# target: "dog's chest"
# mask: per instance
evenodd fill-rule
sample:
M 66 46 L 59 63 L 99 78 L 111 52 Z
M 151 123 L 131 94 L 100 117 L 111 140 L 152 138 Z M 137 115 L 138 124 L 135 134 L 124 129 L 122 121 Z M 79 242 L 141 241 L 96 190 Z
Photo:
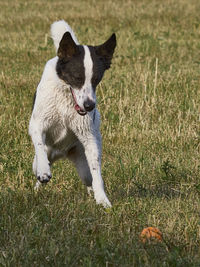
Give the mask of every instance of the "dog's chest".
M 73 144 L 77 142 L 77 138 L 73 132 L 63 124 L 60 122 L 54 122 L 49 128 L 46 133 L 46 138 L 45 142 L 47 146 L 49 146 L 55 149 L 57 149 L 61 151 L 65 151 L 69 149 Z

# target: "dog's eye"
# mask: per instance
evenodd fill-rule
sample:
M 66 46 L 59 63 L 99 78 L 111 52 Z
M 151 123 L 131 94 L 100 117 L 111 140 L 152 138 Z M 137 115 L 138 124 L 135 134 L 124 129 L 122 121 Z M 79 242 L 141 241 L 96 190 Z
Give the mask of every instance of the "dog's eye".
M 77 77 L 76 80 L 80 82 L 82 81 L 82 77 Z
M 73 80 L 80 82 L 84 79 L 80 76 L 73 76 Z

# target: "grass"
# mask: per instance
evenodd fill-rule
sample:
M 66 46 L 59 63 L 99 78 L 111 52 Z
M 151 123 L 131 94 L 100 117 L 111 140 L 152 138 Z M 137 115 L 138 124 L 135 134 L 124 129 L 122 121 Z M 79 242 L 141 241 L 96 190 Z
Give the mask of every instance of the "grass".
M 0 37 L 0 175 L 0 266 L 7 266 L 200 266 L 200 155 L 200 80 L 199 75 L 200 25 L 199 14 L 200 4 L 198 0 L 137 1 L 107 0 L 46 1 L 1 0 Z M 97 91 L 98 97 L 98 107 L 101 113 L 102 121 L 101 129 L 103 140 L 103 160 L 102 171 L 108 195 L 114 207 L 110 210 L 105 210 L 88 197 L 72 165 L 68 162 L 57 162 L 53 168 L 53 179 L 42 191 L 35 193 L 33 189 L 35 181 L 32 171 L 33 148 L 27 129 L 31 111 L 33 94 L 40 79 L 45 62 L 56 54 L 49 34 L 50 24 L 57 19 L 65 19 L 75 31 L 80 42 L 84 44 L 101 44 L 115 31 L 118 43 L 112 67 L 106 74 Z M 158 227 L 163 234 L 163 242 L 141 242 L 139 236 L 143 228 L 149 226 Z

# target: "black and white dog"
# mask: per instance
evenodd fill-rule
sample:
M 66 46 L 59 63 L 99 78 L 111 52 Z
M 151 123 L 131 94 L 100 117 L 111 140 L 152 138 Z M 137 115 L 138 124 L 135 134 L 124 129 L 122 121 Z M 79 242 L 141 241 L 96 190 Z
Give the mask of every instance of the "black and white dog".
M 95 199 L 98 204 L 102 204 L 105 207 L 110 207 L 111 204 L 106 195 L 104 189 L 103 181 L 101 175 L 101 151 L 100 118 L 99 112 L 96 108 L 96 98 L 95 91 L 97 86 L 101 80 L 106 69 L 109 69 L 111 61 L 116 45 L 116 37 L 114 33 L 104 44 L 97 46 L 83 46 L 78 43 L 74 33 L 70 27 L 65 21 L 61 20 L 53 23 L 51 27 L 51 33 L 58 55 L 47 62 L 40 82 L 37 88 L 32 114 L 29 127 L 29 131 L 35 148 L 35 155 L 33 163 L 33 171 L 37 178 L 36 189 L 42 183 L 47 183 L 51 177 L 50 167 L 55 160 L 62 158 L 68 158 L 74 163 L 81 179 L 86 186 L 93 189 Z

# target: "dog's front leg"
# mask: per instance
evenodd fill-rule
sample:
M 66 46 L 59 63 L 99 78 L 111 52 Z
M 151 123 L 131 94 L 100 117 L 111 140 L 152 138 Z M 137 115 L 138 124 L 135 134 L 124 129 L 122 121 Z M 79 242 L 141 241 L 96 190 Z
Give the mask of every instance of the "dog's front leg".
M 51 176 L 51 174 L 49 162 L 47 155 L 47 153 L 45 149 L 45 145 L 44 140 L 45 140 L 45 136 L 42 130 L 41 131 L 40 123 L 35 120 L 32 118 L 30 122 L 29 131 L 29 133 L 31 136 L 35 149 L 34 167 L 33 167 L 35 175 L 36 175 L 39 182 L 42 183 L 46 183 L 50 180 Z M 36 186 L 37 188 L 38 184 L 38 182 Z
M 108 199 L 104 190 L 104 183 L 101 174 L 101 137 L 97 138 L 96 136 L 89 136 L 86 141 L 85 139 L 82 143 L 84 147 L 85 151 L 85 153 L 92 177 L 92 187 L 94 192 L 94 196 L 97 203 L 97 204 L 101 204 L 105 207 L 111 207 L 111 203 Z

